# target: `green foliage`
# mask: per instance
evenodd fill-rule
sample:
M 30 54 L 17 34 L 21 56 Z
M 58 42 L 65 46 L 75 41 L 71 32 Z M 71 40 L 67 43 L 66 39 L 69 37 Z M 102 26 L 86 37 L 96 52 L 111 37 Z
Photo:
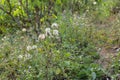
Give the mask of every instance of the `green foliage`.
M 32 27 L 32 25 L 35 25 L 35 29 L 38 29 L 35 31 L 40 31 L 41 28 L 40 27 L 43 23 L 47 23 L 50 24 L 57 19 L 57 16 L 58 12 L 61 13 L 65 10 L 70 11 L 73 13 L 77 12 L 82 13 L 80 14 L 86 13 L 91 16 L 92 15 L 96 15 L 95 20 L 96 18 L 101 20 L 107 16 L 109 16 L 111 11 L 112 7 L 116 6 L 117 0 L 114 3 L 113 0 L 108 0 L 104 1 L 100 0 L 93 1 L 95 0 L 73 0 L 69 1 L 65 0 L 49 0 L 51 1 L 43 0 L 19 0 L 21 1 L 15 0 L 10 1 L 8 0 L 1 0 L 1 4 L 0 9 L 1 9 L 0 14 L 0 18 L 1 22 L 0 23 L 3 25 L 12 26 L 21 28 L 22 27 Z
M 111 11 L 114 7 L 118 6 L 118 0 L 104 0 L 70 0 L 72 1 L 66 0 L 10 0 L 0 0 L 0 34 L 4 34 L 0 36 L 1 40 L 0 41 L 0 79 L 3 80 L 103 80 L 104 77 L 109 76 L 114 80 L 118 76 L 120 64 L 119 66 L 119 55 L 113 59 L 113 64 L 106 69 L 97 62 L 101 59 L 98 49 L 99 47 L 104 46 L 108 48 L 112 45 L 115 45 L 119 43 L 119 36 L 115 36 L 119 34 L 119 25 L 112 25 L 111 29 L 105 28 L 101 28 L 101 24 L 97 27 L 92 23 L 103 20 L 107 17 L 111 15 Z M 119 20 L 114 23 L 119 24 Z
M 1 79 L 20 79 L 36 80 L 43 79 L 48 80 L 52 80 L 56 79 L 59 80 L 64 79 L 71 80 L 75 79 L 80 80 L 94 79 L 92 80 L 98 79 L 103 75 L 105 74 L 103 70 L 100 66 L 100 65 L 95 62 L 99 59 L 99 55 L 97 52 L 95 48 L 94 42 L 90 42 L 92 41 L 92 33 L 90 36 L 91 30 L 87 26 L 85 27 L 81 27 L 83 26 L 78 27 L 77 24 L 76 24 L 72 26 L 74 23 L 71 18 L 74 18 L 69 16 L 68 16 L 64 19 L 63 17 L 63 21 L 59 20 L 57 22 L 62 24 L 59 24 L 59 31 L 62 42 L 59 42 L 59 40 L 53 37 L 54 38 L 47 38 L 44 40 L 36 41 L 34 42 L 33 38 L 29 37 L 25 32 L 19 30 L 11 36 L 12 35 L 8 35 L 4 36 L 0 42 L 1 43 L 3 43 L 0 46 L 2 47 L 0 51 L 0 56 L 1 68 L 0 66 L 1 73 L 0 75 Z M 37 47 L 33 49 L 30 48 L 34 46 L 38 46 Z M 68 22 L 67 24 L 63 22 Z M 68 26 L 68 27 L 65 26 L 69 25 Z M 32 35 L 35 36 L 35 34 Z

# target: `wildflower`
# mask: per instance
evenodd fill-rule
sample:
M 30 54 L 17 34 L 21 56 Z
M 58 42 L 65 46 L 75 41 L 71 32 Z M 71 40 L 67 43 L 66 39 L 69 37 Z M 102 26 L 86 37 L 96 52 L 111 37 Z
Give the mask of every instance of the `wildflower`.
M 27 51 L 29 51 L 33 48 L 31 46 L 27 46 Z
M 94 5 L 98 4 L 96 3 L 98 2 L 93 2 Z
M 38 36 L 38 40 L 44 40 L 45 38 L 45 34 L 41 34 Z
M 88 8 L 86 11 L 87 12 L 89 12 Z
M 32 55 L 31 55 L 27 53 L 27 54 L 24 55 L 25 59 L 28 60 L 26 59 L 31 59 L 32 57 Z
M 4 41 L 4 38 L 2 38 L 2 41 Z
M 57 30 L 53 30 L 53 35 L 58 36 L 59 35 L 59 31 Z
M 20 55 L 19 54 L 18 59 L 22 59 L 23 57 L 24 56 Z
M 7 40 L 7 37 L 5 35 L 2 39 L 2 41 Z
M 30 69 L 31 67 L 32 66 L 27 67 Z
M 19 37 L 22 39 L 24 39 L 24 36 Z
M 120 48 L 117 48 L 116 51 L 119 52 L 120 50 Z
M 54 23 L 50 26 L 53 28 L 58 28 L 58 24 L 56 23 Z
M 37 45 L 33 45 L 32 48 L 32 49 L 36 49 L 37 47 Z
M 45 31 L 47 37 L 48 35 L 51 36 L 51 29 L 50 28 L 46 28 Z
M 17 32 L 16 30 L 16 34 L 20 34 L 22 32 L 18 30 Z
M 99 47 L 97 51 L 99 52 L 103 49 L 100 48 Z
M 26 28 L 23 28 L 22 31 L 25 32 L 27 31 Z

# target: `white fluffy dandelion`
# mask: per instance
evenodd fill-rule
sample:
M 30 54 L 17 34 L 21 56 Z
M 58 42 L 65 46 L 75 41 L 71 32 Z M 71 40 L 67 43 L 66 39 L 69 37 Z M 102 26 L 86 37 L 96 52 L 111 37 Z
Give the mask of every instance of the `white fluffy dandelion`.
M 31 69 L 33 67 L 30 66 L 27 68 Z
M 54 36 L 58 36 L 59 35 L 59 31 L 57 30 L 53 30 L 53 34 Z
M 37 45 L 33 45 L 32 48 L 32 49 L 36 49 L 37 47 Z
M 38 40 L 44 40 L 45 38 L 45 34 L 41 34 L 38 36 Z
M 23 28 L 22 31 L 25 32 L 27 31 L 26 28 Z
M 93 4 L 96 5 L 98 3 L 94 1 Z
M 32 57 L 33 56 L 28 53 L 24 55 L 24 58 L 27 59 L 31 59 Z
M 51 29 L 50 28 L 46 28 L 45 31 L 46 36 L 51 36 Z
M 54 23 L 50 26 L 53 28 L 58 28 L 59 25 L 56 23 Z
M 2 39 L 2 41 L 6 40 L 7 38 L 5 35 Z
M 22 59 L 23 57 L 23 55 L 19 55 L 18 58 L 18 59 Z
M 2 38 L 2 41 L 4 41 L 4 38 Z
M 27 46 L 27 51 L 29 51 L 33 48 L 31 46 Z

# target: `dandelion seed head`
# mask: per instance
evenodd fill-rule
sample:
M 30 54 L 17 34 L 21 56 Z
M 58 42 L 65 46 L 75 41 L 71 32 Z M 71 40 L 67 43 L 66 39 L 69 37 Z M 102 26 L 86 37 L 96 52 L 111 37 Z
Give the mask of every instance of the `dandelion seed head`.
M 31 55 L 28 53 L 24 55 L 25 59 L 31 59 L 32 57 L 32 55 Z
M 57 30 L 53 30 L 53 35 L 58 36 L 59 35 L 59 31 Z
M 19 54 L 18 59 L 22 59 L 23 57 L 24 56 L 20 55 Z
M 22 31 L 25 32 L 27 31 L 26 28 L 23 28 Z
M 36 49 L 37 47 L 37 45 L 33 45 L 32 48 L 32 49 Z
M 45 31 L 46 36 L 49 36 L 47 35 L 51 36 L 51 29 L 50 28 L 46 28 Z
M 29 51 L 33 48 L 32 47 L 28 45 L 27 47 L 27 51 Z
M 41 34 L 38 36 L 38 40 L 44 40 L 46 38 L 45 35 L 46 34 Z
M 94 1 L 93 4 L 96 5 L 98 3 Z
M 58 28 L 58 24 L 56 23 L 54 23 L 50 26 L 53 28 Z

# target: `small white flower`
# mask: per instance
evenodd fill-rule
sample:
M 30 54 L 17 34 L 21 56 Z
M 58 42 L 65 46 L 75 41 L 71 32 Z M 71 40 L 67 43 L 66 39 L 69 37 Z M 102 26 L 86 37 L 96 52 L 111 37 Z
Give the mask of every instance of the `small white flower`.
M 99 52 L 103 49 L 100 48 L 98 48 L 98 52 Z
M 36 49 L 37 47 L 37 45 L 33 45 L 32 48 L 32 49 Z
M 96 5 L 98 3 L 94 1 L 93 4 Z
M 31 67 L 32 66 L 27 67 L 30 69 Z
M 116 49 L 117 53 L 118 52 L 120 51 L 120 48 Z
M 27 54 L 24 55 L 25 59 L 31 59 L 32 57 L 32 55 L 31 55 L 27 53 Z
M 27 71 L 28 70 L 24 70 L 25 74 Z
M 5 39 L 8 37 L 4 36 L 4 40 Z
M 44 40 L 45 38 L 45 34 L 41 34 L 38 36 L 38 40 Z
M 88 8 L 86 11 L 87 12 L 89 12 Z
M 4 38 L 2 38 L 2 41 L 4 41 Z
M 19 54 L 18 59 L 22 59 L 23 57 L 24 56 L 20 55 Z
M 22 31 L 25 32 L 27 31 L 26 28 L 23 28 Z
M 47 35 L 51 36 L 51 29 L 50 28 L 46 28 L 45 31 L 46 36 L 49 36 Z
M 56 23 L 54 23 L 50 26 L 53 28 L 58 28 L 58 24 Z
M 7 40 L 8 39 L 5 35 L 2 39 L 2 41 Z
M 27 51 L 29 51 L 33 48 L 31 46 L 27 46 Z
M 53 30 L 53 35 L 58 36 L 59 35 L 59 31 L 57 30 Z
M 24 36 L 19 37 L 22 39 L 24 39 Z

